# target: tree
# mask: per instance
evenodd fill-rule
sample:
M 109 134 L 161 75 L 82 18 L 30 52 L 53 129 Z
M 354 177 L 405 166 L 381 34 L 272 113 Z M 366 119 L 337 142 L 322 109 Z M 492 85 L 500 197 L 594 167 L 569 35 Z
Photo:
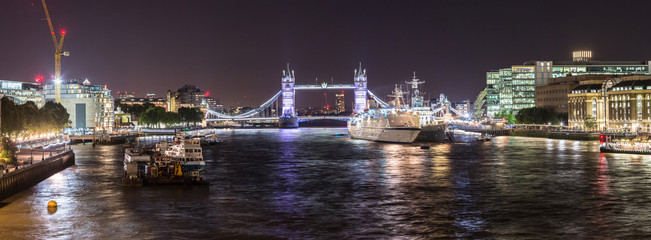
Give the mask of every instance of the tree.
M 1 129 L 2 133 L 8 136 L 17 136 L 18 133 L 23 130 L 23 116 L 21 110 L 9 97 L 4 97 L 0 100 L 2 101 L 1 106 L 2 107 L 1 112 L 2 116 L 1 123 L 2 121 Z
M 507 122 L 508 125 L 514 124 L 516 120 L 511 111 L 505 109 L 495 114 L 495 118 L 504 118 Z
M 53 122 L 53 128 L 57 130 L 61 130 L 68 126 L 71 123 L 69 119 L 70 115 L 65 108 L 60 103 L 56 103 L 52 101 L 47 101 L 42 108 L 48 116 Z
M 597 124 L 596 119 L 592 116 L 588 114 L 584 119 L 584 124 L 587 130 L 594 130 L 596 128 Z
M 193 123 L 196 125 L 197 122 L 201 122 L 204 118 L 204 114 L 199 108 L 195 108 L 181 107 L 178 111 L 182 121 L 186 123 L 186 127 L 188 123 Z
M 163 122 L 164 115 L 165 113 L 165 109 L 161 107 L 157 107 L 152 105 L 152 106 L 142 113 L 141 112 L 140 118 L 140 122 L 147 125 L 152 126 L 156 125 L 156 126 L 160 127 L 159 124 Z
M 6 163 L 12 163 L 16 161 L 17 159 L 15 152 L 17 151 L 17 147 L 16 146 L 10 139 L 6 137 L 2 137 L 0 148 L 1 146 L 0 155 L 0 160 L 3 164 Z
M 30 133 L 34 133 L 38 132 L 37 126 L 35 125 L 38 125 L 39 118 L 38 120 L 40 114 L 39 109 L 34 102 L 30 101 L 29 101 L 24 104 L 20 105 L 17 105 L 23 115 L 23 130 L 24 130 Z
M 181 122 L 181 119 L 178 113 L 170 112 L 164 112 L 162 116 L 162 123 L 163 123 L 167 126 L 173 125 Z
M 547 111 L 543 108 L 535 107 L 531 107 L 533 108 L 526 108 L 522 109 L 516 114 L 515 118 L 518 123 L 525 124 L 544 124 L 548 123 L 548 115 Z

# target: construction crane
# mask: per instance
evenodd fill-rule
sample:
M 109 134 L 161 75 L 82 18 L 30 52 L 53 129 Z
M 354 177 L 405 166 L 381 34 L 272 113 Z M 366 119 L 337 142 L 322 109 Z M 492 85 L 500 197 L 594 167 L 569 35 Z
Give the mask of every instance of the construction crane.
M 61 30 L 60 35 L 60 41 L 57 41 L 57 39 L 48 10 L 46 5 L 45 0 L 42 0 L 42 3 L 47 21 L 53 41 L 55 50 L 55 72 L 54 76 L 55 90 L 55 102 L 60 104 L 61 100 L 61 56 L 68 56 L 71 54 L 67 51 L 63 51 L 63 43 L 65 35 L 65 30 Z

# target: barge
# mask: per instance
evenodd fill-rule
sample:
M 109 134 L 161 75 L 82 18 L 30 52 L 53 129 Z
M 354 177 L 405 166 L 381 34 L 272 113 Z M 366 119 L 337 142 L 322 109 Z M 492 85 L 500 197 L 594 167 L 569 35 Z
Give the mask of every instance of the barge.
M 645 137 L 638 136 L 634 138 L 626 138 L 616 139 L 612 136 L 608 135 L 600 135 L 600 152 L 605 153 L 616 153 L 639 154 L 651 154 L 651 137 L 643 136 Z
M 164 142 L 157 144 L 155 148 L 129 148 L 125 149 L 124 170 L 122 181 L 122 186 L 142 186 L 152 184 L 208 184 L 201 176 L 205 166 L 202 155 L 202 150 L 198 140 L 186 140 L 177 138 L 175 142 L 171 144 Z

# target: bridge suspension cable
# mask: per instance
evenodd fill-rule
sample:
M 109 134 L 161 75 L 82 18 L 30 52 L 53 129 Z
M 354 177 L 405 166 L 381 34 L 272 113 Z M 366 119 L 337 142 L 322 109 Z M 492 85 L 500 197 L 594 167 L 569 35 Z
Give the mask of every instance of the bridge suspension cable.
M 211 110 L 207 110 L 206 115 L 214 115 L 220 118 L 234 119 L 247 118 L 255 115 L 260 113 L 266 109 L 281 96 L 282 91 L 278 91 L 276 94 L 264 103 L 259 106 L 259 107 L 238 115 L 229 115 Z M 205 118 L 208 119 L 208 117 Z
M 379 103 L 382 107 L 386 108 L 389 107 L 389 104 L 388 104 L 382 100 L 369 90 L 367 90 L 367 93 L 372 96 L 375 101 Z

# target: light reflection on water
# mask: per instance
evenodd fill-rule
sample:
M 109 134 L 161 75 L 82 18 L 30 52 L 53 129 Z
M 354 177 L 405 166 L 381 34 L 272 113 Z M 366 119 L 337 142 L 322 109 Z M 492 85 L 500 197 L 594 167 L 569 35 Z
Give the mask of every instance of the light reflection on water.
M 515 137 L 496 137 L 491 142 L 430 143 L 431 149 L 421 149 L 419 144 L 379 143 L 347 138 L 345 129 L 302 128 L 298 129 L 224 130 L 218 135 L 225 140 L 223 145 L 205 148 L 206 176 L 211 186 L 151 186 L 140 188 L 124 188 L 120 186 L 123 152 L 120 146 L 74 146 L 78 164 L 55 175 L 32 188 L 5 200 L 0 207 L 0 230 L 5 238 L 67 239 L 164 238 L 318 238 L 587 238 L 594 236 L 609 238 L 642 238 L 651 234 L 649 208 L 651 204 L 651 157 L 620 154 L 599 154 L 597 142 Z M 49 200 L 56 200 L 60 204 L 55 213 L 49 213 L 46 205 Z

